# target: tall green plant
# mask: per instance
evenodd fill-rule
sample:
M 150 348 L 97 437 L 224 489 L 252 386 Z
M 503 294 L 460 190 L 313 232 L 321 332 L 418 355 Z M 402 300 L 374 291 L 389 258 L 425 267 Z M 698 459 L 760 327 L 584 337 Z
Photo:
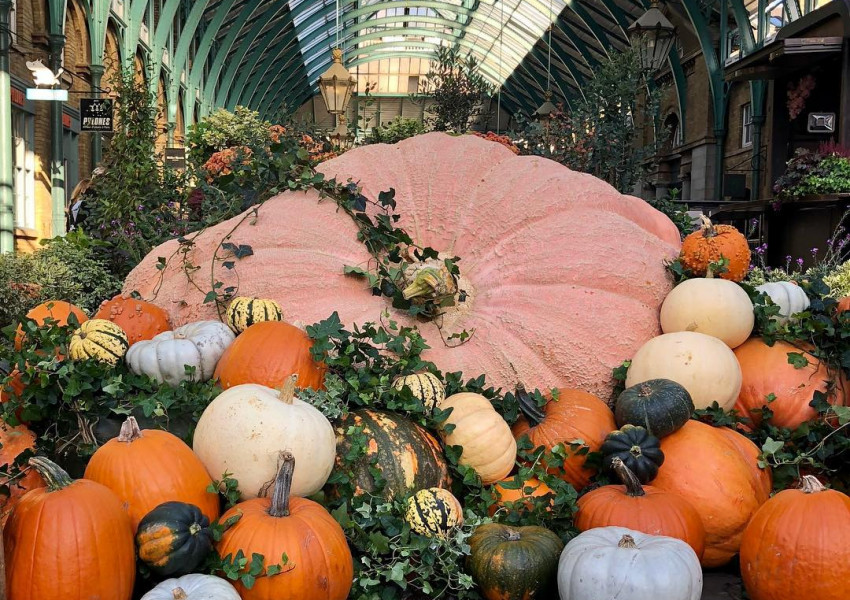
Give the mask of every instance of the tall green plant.
M 112 84 L 116 94 L 116 112 L 117 129 L 112 137 L 103 162 L 104 173 L 94 178 L 92 187 L 84 200 L 89 215 L 83 227 L 91 236 L 103 242 L 99 246 L 107 263 L 114 273 L 123 278 L 153 247 L 166 240 L 184 233 L 186 225 L 179 210 L 186 182 L 183 175 L 166 166 L 156 153 L 157 123 L 158 112 L 155 98 L 150 93 L 144 81 L 137 80 L 133 71 L 129 69 L 118 74 Z
M 466 132 L 473 118 L 483 113 L 482 101 L 485 96 L 492 94 L 493 88 L 480 71 L 479 63 L 472 57 L 465 57 L 460 54 L 460 46 L 450 47 L 441 47 L 430 64 L 430 70 L 420 86 L 420 96 L 416 101 L 423 102 L 430 98 L 433 102 L 427 109 L 434 115 L 429 118 L 429 124 L 434 130 L 461 133 Z
M 529 124 L 522 136 L 526 143 L 522 145 L 525 153 L 543 155 L 576 170 L 589 173 L 606 181 L 622 192 L 631 192 L 642 179 L 651 165 L 647 160 L 655 155 L 663 134 L 659 125 L 658 105 L 662 90 L 654 88 L 647 95 L 638 58 L 634 50 L 614 55 L 597 69 L 594 76 L 583 88 L 583 98 L 573 100 L 570 107 L 557 111 L 548 121 Z M 650 120 L 655 140 L 650 146 L 640 146 L 640 126 Z

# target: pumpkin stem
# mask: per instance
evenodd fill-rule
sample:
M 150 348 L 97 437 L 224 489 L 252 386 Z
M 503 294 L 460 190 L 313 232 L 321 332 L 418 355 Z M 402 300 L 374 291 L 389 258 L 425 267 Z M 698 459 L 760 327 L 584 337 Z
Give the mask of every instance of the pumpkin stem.
M 639 480 L 629 468 L 624 463 L 619 457 L 612 458 L 612 467 L 615 473 L 626 488 L 626 492 L 628 496 L 635 497 L 645 496 L 645 492 Z
M 618 544 L 618 548 L 634 549 L 638 548 L 634 539 L 630 534 L 624 534 Z
M 45 457 L 37 456 L 29 459 L 28 464 L 35 469 L 46 483 L 49 491 L 58 491 L 70 485 L 73 481 L 66 471 Z
M 717 231 L 715 226 L 709 218 L 703 214 L 699 216 L 702 223 L 701 228 L 702 233 L 703 237 L 713 237 L 717 235 Z
M 815 477 L 810 475 L 804 475 L 801 480 L 800 490 L 807 494 L 821 492 L 826 490 L 825 486 Z
M 283 385 L 279 390 L 279 394 L 278 399 L 286 404 L 292 404 L 295 397 L 296 383 L 298 378 L 298 374 L 292 374 L 284 381 Z
M 518 541 L 521 539 L 521 535 L 519 531 L 513 528 L 508 527 L 506 533 L 506 541 Z
M 409 282 L 402 292 L 404 299 L 409 300 L 420 297 L 438 298 L 443 296 L 454 295 L 458 289 L 454 278 L 442 261 L 434 259 L 422 262 L 412 266 L 409 274 L 405 274 L 405 279 Z
M 177 587 L 172 590 L 172 595 L 174 600 L 184 600 L 188 598 L 186 593 L 181 587 Z
M 122 424 L 119 434 L 118 439 L 119 442 L 130 443 L 142 437 L 142 434 L 136 419 L 132 416 L 129 416 Z
M 541 423 L 545 418 L 545 411 L 537 403 L 536 399 L 532 395 L 527 392 L 522 384 L 517 384 L 515 392 L 519 406 L 520 411 L 525 417 L 531 427 L 535 427 Z
M 295 458 L 293 454 L 287 450 L 281 453 L 282 463 L 274 482 L 274 489 L 269 510 L 269 515 L 273 517 L 285 517 L 290 515 L 289 511 L 290 493 L 295 464 Z

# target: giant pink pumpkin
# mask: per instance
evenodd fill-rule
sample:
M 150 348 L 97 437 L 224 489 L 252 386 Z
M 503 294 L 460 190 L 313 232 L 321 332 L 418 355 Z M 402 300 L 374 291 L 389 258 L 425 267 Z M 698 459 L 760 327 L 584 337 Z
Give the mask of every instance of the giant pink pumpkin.
M 545 159 L 517 156 L 499 144 L 475 137 L 431 133 L 392 145 L 365 146 L 321 165 L 320 170 L 329 177 L 360 182 L 367 197 L 376 198 L 379 192 L 395 187 L 401 222 L 417 243 L 460 258 L 460 285 L 468 299 L 443 317 L 443 337 L 462 330 L 475 331 L 472 339 L 457 347 L 446 347 L 434 322 L 416 322 L 431 347 L 426 356 L 445 371 L 462 370 L 469 378 L 484 373 L 491 384 L 512 389 L 518 381 L 533 387 L 575 387 L 603 397 L 610 396 L 613 369 L 659 331 L 659 308 L 671 286 L 662 261 L 676 257 L 681 244 L 678 231 L 668 218 L 639 199 L 622 195 L 604 182 Z M 287 320 L 314 323 L 337 311 L 345 324 L 377 321 L 389 305 L 386 298 L 373 296 L 364 280 L 342 274 L 345 265 L 367 266 L 371 257 L 356 238 L 356 225 L 328 199 L 318 202 L 318 194 L 286 192 L 264 203 L 255 222 L 248 219 L 229 241 L 252 246 L 254 254 L 237 262 L 239 294 L 278 300 Z M 156 267 L 158 258 L 173 256 L 178 242 L 170 241 L 153 250 L 127 278 L 125 293 L 133 290 L 169 311 L 174 326 L 195 320 L 217 318 L 214 306 L 203 303 L 204 294 L 190 284 L 177 258 L 161 273 Z M 201 269 L 192 275 L 208 288 L 213 250 L 241 217 L 234 218 L 202 233 L 187 258 Z M 237 275 L 216 263 L 216 279 L 235 286 Z M 414 323 L 404 315 L 393 315 L 403 323 Z

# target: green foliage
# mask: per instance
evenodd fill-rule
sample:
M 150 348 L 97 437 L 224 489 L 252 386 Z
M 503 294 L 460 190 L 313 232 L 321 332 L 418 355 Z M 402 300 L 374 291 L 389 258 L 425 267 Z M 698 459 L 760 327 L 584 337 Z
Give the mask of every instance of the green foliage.
M 267 145 L 271 141 L 270 131 L 271 123 L 262 120 L 258 112 L 242 106 L 237 106 L 233 112 L 220 108 L 191 127 L 187 134 L 187 141 L 190 162 L 197 168 L 201 167 L 210 157 L 214 153 L 229 147 L 242 146 Z
M 830 287 L 832 296 L 839 299 L 850 295 L 850 261 L 841 264 L 824 278 L 824 283 Z
M 220 391 L 211 383 L 185 382 L 178 387 L 162 386 L 147 377 L 133 374 L 121 361 L 115 368 L 93 360 L 78 361 L 60 360 L 56 356 L 67 356 L 69 339 L 77 324 L 73 316 L 68 327 L 49 326 L 39 328 L 33 320 L 25 319 L 22 325 L 26 338 L 22 349 L 0 348 L 0 358 L 19 371 L 24 390 L 20 397 L 13 397 L 2 405 L 2 419 L 13 425 L 22 420 L 30 423 L 30 427 L 39 436 L 38 449 L 72 471 L 83 464 L 99 445 L 117 435 L 120 424 L 128 415 L 135 415 L 143 428 L 164 428 L 189 441 L 194 425 L 203 410 Z M 3 331 L 10 341 L 14 336 L 15 328 L 14 324 Z
M 116 93 L 116 114 L 117 128 L 111 139 L 103 161 L 104 173 L 93 178 L 91 187 L 84 197 L 84 206 L 89 215 L 81 227 L 100 243 L 95 247 L 112 273 L 122 279 L 155 246 L 184 232 L 188 225 L 186 217 L 179 209 L 186 183 L 185 176 L 160 163 L 155 152 L 155 145 L 158 134 L 156 99 L 150 94 L 145 81 L 137 81 L 132 68 L 118 74 L 112 86 Z
M 66 236 L 46 241 L 43 247 L 31 254 L 10 254 L 0 255 L 0 327 L 18 323 L 29 309 L 46 300 L 65 300 L 80 307 L 89 314 L 95 312 L 102 301 L 113 297 L 121 289 L 121 282 L 108 271 L 103 263 L 95 257 L 95 249 L 92 241 L 80 232 L 72 232 Z
M 472 56 L 462 56 L 460 46 L 439 48 L 430 64 L 429 72 L 420 86 L 418 102 L 425 102 L 428 98 L 434 102 L 428 106 L 428 111 L 434 115 L 427 120 L 432 129 L 439 131 L 452 131 L 456 133 L 466 133 L 472 119 L 481 115 L 484 111 L 482 104 L 486 96 L 492 94 L 493 88 L 480 71 L 480 66 Z
M 804 149 L 798 149 L 793 157 L 788 161 L 785 172 L 776 182 L 774 186 L 774 192 L 778 201 L 799 199 L 807 196 L 850 192 L 850 158 L 836 154 L 825 154 Z
M 659 145 L 663 142 L 663 133 L 659 123 L 658 106 L 663 90 L 655 88 L 648 97 L 641 99 L 640 90 L 644 89 L 639 59 L 635 51 L 614 54 L 597 68 L 593 78 L 583 87 L 583 98 L 572 101 L 569 109 L 560 109 L 547 121 L 528 124 L 517 144 L 523 153 L 545 156 L 574 170 L 589 173 L 606 181 L 622 193 L 631 193 L 643 180 Z M 641 123 L 650 123 L 655 134 L 655 144 L 641 149 L 638 142 Z
M 390 144 L 394 144 L 411 137 L 424 133 L 425 129 L 423 123 L 416 119 L 411 119 L 398 116 L 390 122 L 383 126 L 377 125 L 371 129 L 369 136 L 364 140 L 364 144 L 376 144 L 381 143 Z
M 484 486 L 475 471 L 458 463 L 461 452 L 459 447 L 445 448 L 453 482 L 452 492 L 464 503 L 465 524 L 451 531 L 446 538 L 429 538 L 413 533 L 404 518 L 406 498 L 383 499 L 378 495 L 354 496 L 354 488 L 346 474 L 352 465 L 365 456 L 369 440 L 360 428 L 354 427 L 344 433 L 351 442 L 351 452 L 339 458 L 342 467 L 335 470 L 328 482 L 336 492 L 328 495 L 328 507 L 345 532 L 354 555 L 356 577 L 350 598 L 362 600 L 398 600 L 423 597 L 461 599 L 481 599 L 464 562 L 469 552 L 468 539 L 477 525 L 492 520 L 488 516 L 496 500 L 492 486 Z M 308 328 L 315 356 L 322 357 L 329 369 L 323 392 L 300 392 L 300 397 L 311 402 L 332 419 L 356 408 L 366 407 L 398 412 L 423 426 L 436 436 L 440 425 L 450 413 L 438 410 L 430 411 L 406 389 L 396 391 L 391 385 L 395 377 L 425 371 L 441 376 L 433 364 L 420 357 L 427 345 L 416 330 L 400 327 L 391 321 L 382 325 L 368 324 L 347 331 L 334 316 Z M 527 438 L 519 442 L 519 461 L 516 478 L 504 487 L 519 487 L 526 478 L 538 477 L 552 488 L 553 494 L 524 503 L 518 502 L 495 510 L 492 519 L 519 526 L 533 524 L 549 527 L 567 540 L 573 535 L 572 519 L 577 495 L 573 487 L 545 471 L 543 448 L 532 449 Z M 485 394 L 509 423 L 514 423 L 518 414 L 516 398 L 511 394 L 501 395 L 495 390 L 487 387 L 483 376 L 465 382 L 461 373 L 449 373 L 443 377 L 448 394 L 469 391 Z M 545 454 L 548 465 L 557 471 L 566 456 L 565 448 L 559 447 Z M 378 466 L 373 464 L 371 470 L 379 491 L 383 484 Z M 542 402 L 542 396 L 537 391 L 534 396 Z
M 687 205 L 679 201 L 679 191 L 675 189 L 671 189 L 666 196 L 660 199 L 651 199 L 646 201 L 652 206 L 669 217 L 679 230 L 682 237 L 683 238 L 694 231 L 694 226 L 692 218 L 687 213 L 688 209 Z

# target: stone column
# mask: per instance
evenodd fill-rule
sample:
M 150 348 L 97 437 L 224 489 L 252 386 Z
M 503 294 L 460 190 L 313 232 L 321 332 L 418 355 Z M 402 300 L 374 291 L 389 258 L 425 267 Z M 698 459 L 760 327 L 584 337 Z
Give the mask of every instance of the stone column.
M 65 234 L 65 209 L 66 205 L 65 194 L 64 152 L 63 137 L 64 132 L 63 123 L 63 102 L 52 101 L 51 106 L 51 167 L 52 229 L 52 236 L 60 236 Z M 50 34 L 49 39 L 50 58 L 49 62 L 50 68 L 55 74 L 62 67 L 61 62 L 62 52 L 65 45 L 65 36 L 61 34 Z

